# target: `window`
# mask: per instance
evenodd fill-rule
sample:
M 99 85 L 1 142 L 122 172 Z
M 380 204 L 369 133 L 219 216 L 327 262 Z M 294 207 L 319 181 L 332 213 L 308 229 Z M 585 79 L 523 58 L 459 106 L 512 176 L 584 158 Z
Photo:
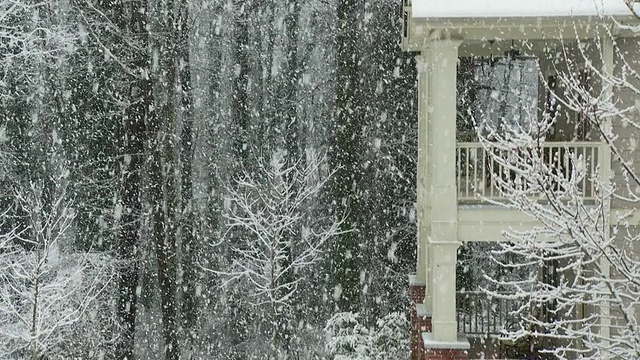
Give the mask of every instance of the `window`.
M 516 53 L 510 53 L 506 56 L 489 58 L 465 58 L 461 59 L 458 71 L 458 115 L 457 119 L 458 141 L 474 141 L 477 137 L 475 131 L 476 125 L 486 125 L 490 128 L 505 133 L 520 131 L 535 132 L 538 107 L 538 90 L 539 64 L 536 58 L 521 56 Z

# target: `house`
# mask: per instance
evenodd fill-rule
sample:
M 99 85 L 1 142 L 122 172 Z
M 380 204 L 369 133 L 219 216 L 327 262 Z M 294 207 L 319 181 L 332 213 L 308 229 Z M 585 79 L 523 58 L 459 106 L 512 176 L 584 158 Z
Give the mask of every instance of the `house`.
M 417 182 L 418 234 L 416 274 L 410 277 L 410 293 L 412 301 L 412 359 L 468 359 L 470 344 L 465 334 L 459 334 L 456 313 L 456 267 L 458 246 L 466 242 L 501 241 L 503 229 L 527 229 L 536 226 L 536 222 L 515 209 L 506 209 L 486 201 L 502 196 L 490 183 L 495 172 L 487 164 L 487 150 L 472 136 L 463 135 L 458 113 L 457 83 L 459 59 L 483 57 L 496 59 L 493 64 L 500 64 L 500 58 L 521 57 L 520 70 L 524 75 L 527 66 L 535 66 L 538 85 L 520 90 L 536 96 L 529 111 L 539 116 L 555 111 L 550 90 L 561 94 L 562 89 L 555 89 L 555 76 L 562 64 L 554 60 L 558 58 L 575 58 L 576 67 L 588 60 L 601 74 L 614 74 L 621 69 L 620 53 L 631 59 L 640 59 L 640 33 L 632 29 L 639 24 L 640 3 L 636 1 L 614 0 L 543 0 L 527 1 L 489 0 L 403 0 L 403 25 L 401 45 L 404 51 L 416 52 L 418 80 L 419 123 L 418 178 Z M 588 159 L 586 167 L 602 178 L 612 178 L 614 182 L 622 184 L 623 180 L 612 158 L 611 148 L 585 124 L 580 123 L 580 114 L 567 112 L 555 115 L 554 129 L 545 135 L 543 147 L 549 154 L 563 151 L 578 154 Z M 631 104 L 635 101 L 625 93 L 617 93 L 607 82 L 594 80 L 585 72 L 583 85 Z M 607 131 L 611 129 L 621 143 L 640 134 L 637 129 L 631 129 L 606 117 L 600 126 Z M 595 184 L 586 177 L 580 184 L 586 202 L 596 195 Z M 615 221 L 615 215 L 632 206 L 620 201 L 613 201 L 608 204 L 611 221 Z M 601 323 L 600 331 L 609 332 L 608 324 Z M 640 70 L 640 61 L 627 64 Z M 516 112 L 529 105 L 518 103 Z

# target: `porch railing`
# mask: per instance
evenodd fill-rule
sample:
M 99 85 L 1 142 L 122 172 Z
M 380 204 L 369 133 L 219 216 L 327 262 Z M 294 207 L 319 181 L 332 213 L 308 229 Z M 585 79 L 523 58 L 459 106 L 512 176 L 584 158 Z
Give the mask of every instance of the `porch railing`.
M 518 181 L 518 175 L 504 165 L 509 164 L 515 164 L 515 158 L 519 156 L 519 152 L 530 151 L 535 149 L 517 149 L 507 150 L 484 146 L 480 143 L 464 142 L 457 144 L 456 153 L 456 166 L 458 197 L 459 201 L 499 200 L 503 198 L 496 183 L 496 175 L 505 180 Z M 602 143 L 594 142 L 544 142 L 539 149 L 538 157 L 543 161 L 558 175 L 569 178 L 575 170 L 575 162 L 571 161 L 573 154 L 579 161 L 580 166 L 584 166 L 585 175 L 576 184 L 585 200 L 594 200 L 596 192 L 594 178 L 598 165 L 603 163 L 602 158 Z M 496 157 L 502 160 L 496 162 Z
M 503 330 L 514 330 L 518 324 L 518 318 L 516 312 L 522 304 L 522 300 L 516 300 L 492 297 L 482 292 L 476 291 L 466 291 L 462 292 L 457 292 L 457 320 L 458 332 L 471 336 L 499 336 L 503 334 Z

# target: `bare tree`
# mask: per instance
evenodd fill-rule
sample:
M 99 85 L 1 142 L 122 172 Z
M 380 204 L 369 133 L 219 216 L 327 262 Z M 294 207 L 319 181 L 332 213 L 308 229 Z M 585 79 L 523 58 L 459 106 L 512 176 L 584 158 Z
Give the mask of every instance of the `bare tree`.
M 236 281 L 245 281 L 251 292 L 250 304 L 258 308 L 263 307 L 267 310 L 262 314 L 270 337 L 270 358 L 277 358 L 283 349 L 280 331 L 289 325 L 279 323 L 288 320 L 284 315 L 293 305 L 293 297 L 304 281 L 303 273 L 323 258 L 326 243 L 333 237 L 339 234 L 340 221 L 324 219 L 310 219 L 306 213 L 306 206 L 320 195 L 320 190 L 329 178 L 318 179 L 318 169 L 324 159 L 316 157 L 302 168 L 297 164 L 288 164 L 285 151 L 276 151 L 269 164 L 258 163 L 259 172 L 255 174 L 245 172 L 233 187 L 229 187 L 224 215 L 227 229 L 224 238 L 241 237 L 232 242 L 231 250 L 234 254 L 233 260 L 226 270 L 215 271 L 224 278 L 223 285 Z
M 65 239 L 70 236 L 75 211 L 68 204 L 64 190 L 56 196 L 52 204 L 47 204 L 43 199 L 43 187 L 32 183 L 30 188 L 14 191 L 17 202 L 29 216 L 27 229 L 10 231 L 0 235 L 0 355 L 4 358 L 29 358 L 34 359 L 70 356 L 80 354 L 89 355 L 74 346 L 85 344 L 82 337 L 87 335 L 99 340 L 106 335 L 99 330 L 106 330 L 101 326 L 92 328 L 89 334 L 79 335 L 72 332 L 78 327 L 89 329 L 85 325 L 91 321 L 94 326 L 106 319 L 96 319 L 97 314 L 91 314 L 92 309 L 103 308 L 97 301 L 111 282 L 110 256 L 102 254 L 82 253 L 66 253 Z M 104 345 L 94 343 L 94 351 Z M 0 214 L 1 223 L 4 214 Z

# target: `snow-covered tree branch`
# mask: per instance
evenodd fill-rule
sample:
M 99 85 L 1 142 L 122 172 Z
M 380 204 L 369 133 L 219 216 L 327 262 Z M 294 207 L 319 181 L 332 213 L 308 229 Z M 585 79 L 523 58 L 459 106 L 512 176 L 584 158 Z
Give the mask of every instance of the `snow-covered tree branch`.
M 323 258 L 328 240 L 339 233 L 339 221 L 309 216 L 306 210 L 309 203 L 318 200 L 320 190 L 328 178 L 318 179 L 319 167 L 325 160 L 320 157 L 312 157 L 304 167 L 303 162 L 289 163 L 284 151 L 276 151 L 272 156 L 269 163 L 259 163 L 257 173 L 244 172 L 234 185 L 229 187 L 223 215 L 226 221 L 227 230 L 223 239 L 229 243 L 232 252 L 228 268 L 216 271 L 223 279 L 223 285 L 240 280 L 247 282 L 250 292 L 250 304 L 257 307 L 264 306 L 268 309 L 265 320 L 271 324 L 269 332 L 273 342 L 286 325 L 288 313 L 293 305 L 294 296 L 305 280 L 303 273 Z M 272 348 L 278 346 L 272 342 Z
M 407 358 L 406 349 L 408 345 L 408 323 L 405 315 L 400 313 L 391 313 L 377 320 L 375 326 L 368 327 L 363 324 L 360 316 L 356 313 L 346 312 L 335 314 L 329 319 L 325 328 L 325 333 L 327 337 L 326 349 L 333 360 L 398 360 Z
M 29 189 L 15 190 L 16 203 L 28 214 L 28 226 L 22 230 L 14 229 L 0 235 L 0 356 L 10 359 L 68 358 L 74 356 L 88 356 L 89 352 L 97 356 L 100 349 L 105 349 L 112 334 L 100 334 L 89 326 L 95 326 L 99 329 L 105 329 L 104 325 L 111 322 L 96 312 L 104 305 L 97 300 L 109 286 L 111 278 L 110 257 L 104 254 L 76 253 L 67 248 L 65 239 L 71 235 L 75 211 L 70 206 L 63 190 L 50 205 L 43 201 L 42 187 L 32 183 Z M 77 348 L 81 344 L 87 346 L 86 340 L 94 342 L 92 348 Z M 91 330 L 89 333 L 75 333 L 79 329 Z M 0 213 L 0 222 L 4 219 Z

